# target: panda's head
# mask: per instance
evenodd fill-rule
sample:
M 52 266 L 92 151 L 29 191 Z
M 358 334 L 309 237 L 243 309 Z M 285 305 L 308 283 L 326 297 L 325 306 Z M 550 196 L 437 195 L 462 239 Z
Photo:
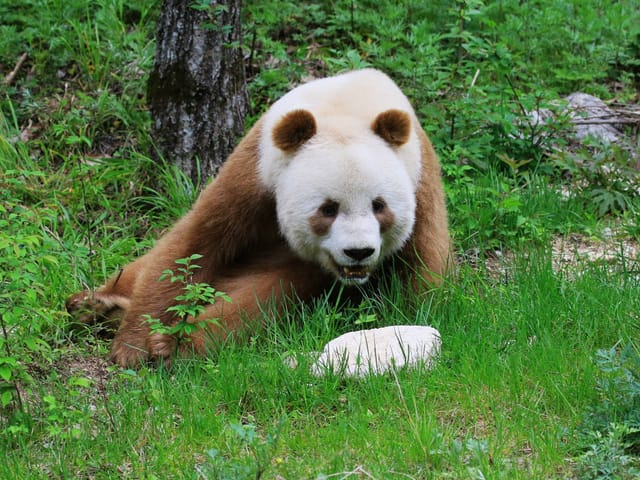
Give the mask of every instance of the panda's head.
M 365 124 L 354 123 L 352 118 L 340 116 L 322 120 L 320 124 L 309 110 L 300 109 L 288 112 L 279 119 L 271 131 L 272 144 L 279 153 L 269 165 L 272 171 L 266 172 L 263 164 L 263 174 L 270 177 L 276 200 L 277 215 L 281 231 L 291 248 L 304 259 L 315 262 L 347 284 L 361 284 L 367 281 L 383 260 L 398 251 L 410 236 L 414 226 L 416 203 L 415 194 L 420 171 L 419 146 L 412 124 L 412 117 L 407 112 L 393 109 L 382 112 Z

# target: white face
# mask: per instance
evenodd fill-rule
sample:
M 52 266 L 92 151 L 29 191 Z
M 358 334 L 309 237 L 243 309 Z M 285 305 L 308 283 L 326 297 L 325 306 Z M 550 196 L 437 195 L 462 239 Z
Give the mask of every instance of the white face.
M 344 145 L 328 142 L 316 137 L 303 146 L 293 157 L 278 179 L 276 189 L 277 213 L 281 230 L 293 250 L 304 259 L 318 263 L 346 284 L 361 284 L 366 282 L 382 260 L 400 249 L 411 235 L 415 219 L 415 188 L 405 166 L 385 141 L 373 135 L 359 143 Z

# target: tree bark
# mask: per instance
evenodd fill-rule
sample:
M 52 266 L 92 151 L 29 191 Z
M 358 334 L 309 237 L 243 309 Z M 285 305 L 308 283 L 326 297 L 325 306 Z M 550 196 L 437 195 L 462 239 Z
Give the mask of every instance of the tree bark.
M 152 135 L 161 155 L 178 166 L 196 183 L 215 174 L 243 133 L 245 116 L 248 109 L 248 98 L 241 46 L 240 0 L 207 1 L 203 0 L 164 0 L 157 28 L 157 43 L 154 66 L 148 82 L 147 91 L 148 103 L 153 120 Z

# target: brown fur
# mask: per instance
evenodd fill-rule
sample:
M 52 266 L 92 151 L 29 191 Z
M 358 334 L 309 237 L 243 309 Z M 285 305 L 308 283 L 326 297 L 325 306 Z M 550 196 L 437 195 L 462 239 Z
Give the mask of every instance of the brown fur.
M 425 279 L 428 284 L 438 284 L 450 268 L 451 252 L 445 197 L 441 177 L 441 169 L 434 150 L 426 134 L 420 127 L 416 129 L 420 140 L 422 155 L 422 172 L 416 195 L 416 219 L 413 233 L 399 255 L 406 271 L 410 271 L 413 281 L 414 289 L 423 289 Z
M 336 217 L 339 207 L 336 202 L 327 199 L 318 209 L 315 214 L 310 217 L 309 220 L 310 227 L 313 233 L 318 236 L 326 235 L 329 231 Z
M 176 350 L 176 339 L 167 335 L 152 333 L 143 315 L 158 319 L 167 326 L 177 321 L 165 310 L 174 304 L 181 287 L 179 283 L 158 280 L 163 271 L 176 268 L 175 260 L 197 253 L 203 255 L 193 281 L 208 283 L 231 297 L 232 303 L 220 301 L 207 307 L 205 313 L 195 321 L 216 319 L 208 329 L 198 331 L 183 347 L 204 355 L 210 338 L 223 339 L 234 332 L 259 328 L 264 318 L 262 310 L 264 303 L 271 298 L 278 307 L 284 297 L 294 294 L 303 301 L 308 301 L 321 294 L 331 286 L 333 279 L 318 266 L 301 260 L 293 253 L 279 234 L 274 199 L 260 182 L 257 167 L 259 138 L 262 126 L 259 121 L 233 152 L 213 182 L 203 191 L 191 210 L 145 255 L 127 266 L 95 292 L 81 292 L 70 297 L 67 303 L 67 309 L 88 323 L 122 318 L 112 346 L 111 360 L 122 366 L 134 366 L 149 359 L 168 361 Z M 422 151 L 422 175 L 417 193 L 416 226 L 410 239 L 398 255 L 403 270 L 411 277 L 415 288 L 423 288 L 421 278 L 437 283 L 446 270 L 449 250 L 446 210 L 438 162 L 426 134 L 418 128 Z M 398 144 L 404 138 L 403 127 L 394 128 L 389 119 L 400 117 L 390 110 L 375 122 L 375 130 L 389 142 Z M 289 144 L 283 131 L 277 134 L 276 145 L 299 148 L 301 139 L 309 133 L 310 124 L 300 116 L 296 121 L 302 124 L 302 132 Z M 394 219 L 386 217 L 383 209 L 379 218 L 382 227 Z M 315 229 L 322 230 L 324 220 L 320 219 Z
M 383 199 L 377 199 L 375 200 L 379 205 L 377 211 L 374 207 L 374 213 L 380 225 L 380 229 L 381 233 L 384 233 L 390 229 L 394 225 L 395 221 L 395 217 L 393 213 L 387 206 Z
M 372 130 L 379 136 L 392 146 L 400 146 L 404 144 L 409 140 L 411 129 L 411 118 L 406 112 L 392 109 L 381 113 L 377 116 L 372 125 Z
M 275 145 L 280 149 L 288 153 L 293 153 L 308 140 L 315 135 L 317 129 L 315 119 L 311 113 L 305 110 L 300 109 L 289 112 L 276 124 L 272 133 L 272 138 Z

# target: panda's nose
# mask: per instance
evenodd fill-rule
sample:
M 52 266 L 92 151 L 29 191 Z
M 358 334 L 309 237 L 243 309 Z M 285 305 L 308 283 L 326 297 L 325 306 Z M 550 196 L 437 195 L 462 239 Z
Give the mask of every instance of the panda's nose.
M 375 249 L 373 248 L 355 248 L 351 249 L 344 249 L 343 252 L 349 257 L 357 261 L 361 261 L 369 257 L 374 253 Z

